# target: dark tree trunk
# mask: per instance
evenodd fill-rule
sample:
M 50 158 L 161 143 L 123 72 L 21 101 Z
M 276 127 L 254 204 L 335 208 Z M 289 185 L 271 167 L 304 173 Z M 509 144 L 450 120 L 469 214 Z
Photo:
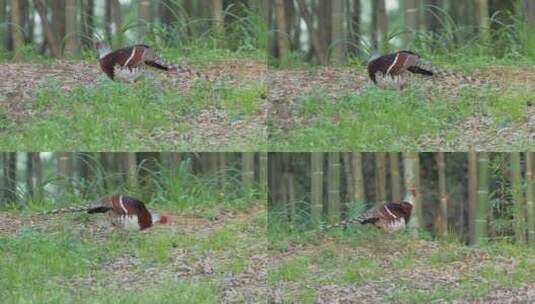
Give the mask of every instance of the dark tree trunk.
M 372 1 L 371 18 L 370 30 L 371 34 L 370 33 L 371 43 L 371 47 L 373 52 L 377 52 L 379 51 L 379 47 L 378 18 L 378 2 L 379 1 L 376 0 Z
M 116 32 L 115 32 L 117 43 L 118 45 L 122 45 L 124 40 L 124 37 L 122 15 L 121 5 L 119 0 L 112 0 L 112 13 L 113 13 Z
M 349 45 L 349 53 L 354 56 L 359 56 L 360 52 L 360 46 L 361 36 L 360 38 L 361 30 L 361 20 L 360 16 L 361 12 L 361 5 L 360 0 L 352 0 L 353 4 L 352 10 L 349 10 L 350 14 L 349 19 L 349 38 L 351 43 Z
M 324 47 L 326 45 L 322 44 L 321 37 L 318 31 L 314 30 L 314 23 L 312 17 L 304 0 L 298 0 L 299 8 L 302 16 L 307 26 L 312 43 L 313 49 L 320 64 L 324 65 L 328 64 L 327 56 Z
M 58 42 L 60 43 L 60 49 L 63 49 L 65 34 L 65 0 L 55 0 L 50 2 L 50 6 L 52 11 L 52 27 L 55 33 L 58 38 Z
M 327 51 L 331 46 L 332 22 L 332 9 L 330 0 L 319 0 L 317 9 L 318 23 L 318 31 L 321 38 L 321 43 Z
M 33 152 L 28 152 L 26 155 L 26 190 L 27 194 L 30 199 L 34 197 L 35 190 L 34 183 L 34 178 L 33 174 L 34 170 L 34 158 L 33 154 L 36 154 Z
M 7 1 L 9 0 L 0 0 L 0 24 L 8 24 L 7 11 Z M 5 26 L 0 26 L 0 48 L 4 48 L 7 49 L 7 37 L 11 35 L 7 35 L 7 30 Z
M 48 45 L 51 51 L 53 57 L 57 58 L 61 57 L 61 48 L 58 41 L 58 36 L 57 38 L 56 33 L 49 22 L 47 16 L 47 8 L 45 4 L 44 0 L 34 0 L 34 4 L 40 16 L 43 27 L 43 31 Z
M 16 168 L 17 160 L 17 152 L 4 152 L 4 174 L 5 186 L 4 193 L 5 201 L 9 203 L 17 203 L 17 172 Z
M 161 23 L 167 26 L 172 26 L 172 24 L 176 21 L 176 17 L 179 13 L 179 8 L 176 4 L 176 1 L 170 0 L 161 0 L 159 6 L 159 12 Z
M 81 25 L 82 34 L 81 41 L 82 45 L 87 48 L 93 48 L 93 42 L 92 40 L 94 32 L 93 33 L 94 23 L 94 0 L 82 0 L 81 11 L 82 9 L 81 20 L 82 24 Z
M 112 31 L 111 27 L 112 21 L 112 1 L 110 0 L 105 0 L 105 11 L 104 22 L 105 38 L 110 44 L 112 41 Z
M 435 33 L 440 31 L 440 20 L 436 17 L 440 15 L 440 10 L 438 9 L 442 8 L 443 4 L 443 0 L 426 0 L 426 5 L 424 12 L 426 27 L 427 30 Z

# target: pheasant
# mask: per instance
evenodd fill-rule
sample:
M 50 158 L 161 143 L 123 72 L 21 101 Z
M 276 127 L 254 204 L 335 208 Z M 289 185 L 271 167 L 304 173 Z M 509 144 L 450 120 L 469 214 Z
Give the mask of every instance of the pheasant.
M 405 196 L 401 202 L 393 202 L 384 204 L 373 208 L 355 218 L 345 220 L 333 225 L 323 226 L 322 231 L 337 227 L 344 227 L 350 224 L 371 224 L 380 229 L 388 232 L 392 232 L 404 229 L 410 218 L 412 210 L 415 204 L 415 189 L 407 192 Z
M 42 213 L 45 214 L 54 214 L 74 212 L 86 212 L 90 214 L 97 213 L 107 213 L 110 215 L 112 224 L 126 230 L 143 230 L 149 228 L 155 223 L 162 224 L 167 224 L 169 220 L 168 216 L 158 214 L 149 212 L 144 203 L 137 199 L 130 197 L 119 195 L 115 195 L 100 200 L 90 205 L 57 209 Z
M 469 82 L 475 82 L 471 78 L 456 72 L 437 69 L 421 59 L 420 55 L 411 51 L 401 51 L 381 56 L 373 56 L 368 62 L 367 68 L 369 76 L 373 83 L 382 88 L 393 87 L 399 90 L 403 88 L 407 80 L 407 71 L 414 74 L 419 74 L 427 76 L 436 76 L 440 77 L 445 76 L 451 76 L 459 80 Z
M 189 76 L 208 80 L 207 76 L 201 73 L 193 71 L 189 68 L 178 65 L 174 65 L 167 62 L 160 58 L 152 48 L 143 44 L 139 44 L 112 51 L 109 45 L 103 41 L 96 41 L 95 46 L 99 54 L 99 61 L 101 69 L 110 79 L 128 82 L 133 82 L 137 80 L 142 76 L 146 66 L 149 66 L 158 69 L 177 74 L 185 74 Z

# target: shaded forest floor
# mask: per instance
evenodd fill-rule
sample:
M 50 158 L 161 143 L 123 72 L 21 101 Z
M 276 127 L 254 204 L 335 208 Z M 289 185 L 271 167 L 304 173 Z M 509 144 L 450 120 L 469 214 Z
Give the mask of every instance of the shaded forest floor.
M 384 236 L 366 238 L 353 234 L 343 233 L 336 236 L 331 234 L 299 241 L 277 240 L 270 243 L 270 263 L 268 277 L 270 288 L 270 298 L 273 303 L 484 303 L 533 303 L 535 299 L 535 252 L 533 248 L 503 244 L 495 244 L 477 248 L 469 247 L 454 243 L 413 240 L 405 236 L 392 237 Z
M 416 149 L 414 150 L 463 150 L 472 149 L 492 151 L 509 150 L 513 147 L 521 149 L 533 144 L 535 133 L 535 66 L 488 66 L 461 72 L 478 80 L 478 84 L 464 84 L 453 78 L 434 79 L 417 76 L 411 77 L 409 87 L 400 92 L 376 88 L 370 83 L 366 70 L 359 68 L 329 68 L 290 70 L 269 70 L 269 98 L 272 102 L 268 119 L 268 129 L 270 150 L 320 151 L 333 150 L 352 150 L 375 151 Z
M 0 135 L 0 144 L 4 149 L 19 150 L 113 150 L 117 151 L 132 150 L 175 150 L 179 151 L 230 150 L 257 150 L 265 145 L 265 119 L 267 108 L 265 98 L 265 87 L 266 63 L 260 60 L 251 59 L 225 58 L 197 64 L 180 63 L 209 75 L 211 81 L 196 80 L 182 75 L 167 75 L 154 71 L 137 84 L 113 83 L 101 72 L 97 62 L 69 61 L 57 61 L 29 63 L 2 63 L 0 78 Z
M 244 212 L 227 210 L 210 220 L 191 215 L 175 214 L 171 225 L 160 225 L 142 232 L 127 232 L 111 227 L 103 215 L 76 214 L 59 216 L 30 216 L 4 212 L 0 213 L 0 267 L 2 271 L 0 278 L 0 292 L 4 303 L 34 302 L 39 303 L 199 303 L 260 303 L 267 297 L 267 262 L 265 228 L 265 209 L 258 205 Z

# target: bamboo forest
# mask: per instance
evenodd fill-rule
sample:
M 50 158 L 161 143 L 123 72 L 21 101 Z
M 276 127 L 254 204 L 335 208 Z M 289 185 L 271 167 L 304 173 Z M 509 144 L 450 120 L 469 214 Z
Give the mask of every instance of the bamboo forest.
M 435 237 L 453 237 L 470 244 L 501 239 L 510 239 L 520 243 L 535 242 L 535 209 L 533 203 L 533 173 L 534 166 L 532 153 L 396 153 L 332 153 L 281 153 L 270 156 L 270 175 L 270 209 L 271 219 L 286 222 L 299 231 L 317 228 L 322 221 L 334 223 L 346 217 L 352 217 L 377 204 L 401 201 L 405 189 L 415 189 L 418 194 L 415 209 L 408 224 L 412 234 L 426 233 Z
M 1 0 L 0 5 L 0 94 L 1 108 L 0 146 L 6 151 L 177 151 L 181 152 L 214 151 L 254 152 L 264 144 L 262 127 L 265 89 L 267 31 L 263 14 L 266 1 L 155 0 Z M 114 71 L 118 61 L 132 65 L 124 71 Z M 128 60 L 132 53 L 138 54 L 139 58 Z M 136 82 L 137 86 L 129 86 L 128 82 Z
M 290 302 L 307 303 L 336 299 L 342 303 L 429 303 L 435 301 L 447 303 L 504 303 L 517 296 L 521 304 L 533 297 L 530 287 L 535 277 L 533 264 L 535 236 L 535 210 L 533 202 L 533 152 L 491 153 L 486 152 L 450 153 L 404 153 L 319 152 L 315 153 L 269 153 L 268 237 L 270 253 L 277 262 L 270 271 L 268 280 L 275 303 L 278 296 Z M 398 221 L 405 201 L 414 205 L 406 229 L 390 234 L 379 224 Z M 414 191 L 413 202 L 403 196 L 406 191 Z
M 36 303 L 125 304 L 163 303 L 196 304 L 320 304 L 535 303 L 535 0 L 0 0 L 0 304 Z
M 268 58 L 270 86 L 267 97 L 273 102 L 268 120 L 269 145 L 272 151 L 318 152 L 333 151 L 466 151 L 473 149 L 480 151 L 526 151 L 532 148 L 530 124 L 533 120 L 531 102 L 534 98 L 535 72 L 535 5 L 532 0 L 475 0 L 465 1 L 443 0 L 350 0 L 297 0 L 293 1 L 277 0 L 273 2 L 273 13 L 268 20 L 269 37 Z M 384 90 L 376 80 L 374 75 L 398 70 L 393 64 L 395 57 L 406 64 L 406 72 L 383 84 L 400 91 Z M 410 67 L 404 56 L 408 55 L 418 67 Z
M 3 303 L 37 302 L 48 303 L 57 298 L 60 303 L 93 301 L 100 302 L 143 303 L 155 298 L 174 303 L 241 302 L 245 295 L 255 303 L 265 298 L 265 275 L 262 270 L 265 263 L 265 207 L 262 186 L 267 176 L 267 155 L 258 153 L 59 153 L 43 152 L 15 153 L 2 153 L 2 203 L 0 207 L 0 262 Z M 120 209 L 142 219 L 143 211 L 149 212 L 154 223 L 140 233 L 109 229 L 114 226 L 120 227 Z M 243 284 L 233 284 L 231 280 L 248 280 Z M 139 288 L 143 291 L 131 294 L 130 290 Z M 114 198 L 119 198 L 117 208 L 113 204 Z M 79 284 L 88 287 L 77 291 Z M 220 295 L 219 288 L 228 291 Z M 166 220 L 155 222 L 156 217 Z M 112 296 L 108 292 L 117 288 Z M 108 213 L 109 217 L 98 213 Z

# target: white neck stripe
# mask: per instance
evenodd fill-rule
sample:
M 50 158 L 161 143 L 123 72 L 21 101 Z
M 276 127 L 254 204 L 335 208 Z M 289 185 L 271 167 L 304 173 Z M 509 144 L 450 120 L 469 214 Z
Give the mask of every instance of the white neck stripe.
M 384 205 L 384 208 L 389 214 L 390 215 L 395 219 L 399 218 L 391 212 L 388 208 L 387 205 Z
M 124 67 L 128 66 L 129 62 L 132 60 L 135 55 L 136 51 L 136 47 L 132 47 L 132 52 L 130 56 L 127 60 L 123 66 L 126 66 Z
M 398 53 L 395 58 L 394 62 L 391 64 L 386 73 L 387 74 L 389 74 L 394 66 L 395 66 L 399 58 L 399 53 Z
M 128 212 L 123 203 L 123 199 L 122 195 L 120 196 L 119 197 L 119 204 L 122 209 L 123 210 L 125 215 L 129 214 L 128 213 Z

